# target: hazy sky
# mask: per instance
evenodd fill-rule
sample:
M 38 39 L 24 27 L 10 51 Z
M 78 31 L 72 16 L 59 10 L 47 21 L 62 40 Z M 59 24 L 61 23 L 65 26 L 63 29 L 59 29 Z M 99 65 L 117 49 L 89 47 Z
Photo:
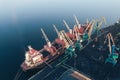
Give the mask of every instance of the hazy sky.
M 93 17 L 97 17 L 102 16 L 109 17 L 110 19 L 114 18 L 112 19 L 120 18 L 120 9 L 119 11 L 120 5 L 120 0 L 0 0 L 0 20 L 4 20 L 4 18 L 10 17 L 15 18 L 19 16 L 20 17 L 28 17 L 26 16 L 30 17 L 39 16 L 43 17 L 48 16 L 56 16 L 67 15 L 71 15 L 71 17 L 74 13 L 75 14 L 80 17 L 80 16 Z

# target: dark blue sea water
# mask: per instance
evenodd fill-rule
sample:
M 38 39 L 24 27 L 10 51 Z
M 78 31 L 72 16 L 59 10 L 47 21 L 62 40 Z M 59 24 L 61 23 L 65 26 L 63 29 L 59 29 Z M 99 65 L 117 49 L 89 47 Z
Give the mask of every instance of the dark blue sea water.
M 104 2 L 104 0 L 96 2 L 97 1 L 92 0 L 92 2 L 87 2 L 87 0 L 82 2 L 83 1 L 76 1 L 78 0 L 68 2 L 68 0 L 64 2 L 65 1 L 59 1 L 57 2 L 53 0 L 51 2 L 46 0 L 42 2 L 38 1 L 30 1 L 26 0 L 28 1 L 17 1 L 19 2 L 13 1 L 9 2 L 5 1 L 0 1 L 0 47 L 0 80 L 13 80 L 14 77 L 20 67 L 20 66 L 24 59 L 24 55 L 28 45 L 30 45 L 34 48 L 38 50 L 42 48 L 45 43 L 46 45 L 46 43 L 40 31 L 40 28 L 43 28 L 47 35 L 51 42 L 52 41 L 57 37 L 57 36 L 53 27 L 52 28 L 52 24 L 56 24 L 57 25 L 59 30 L 64 29 L 67 31 L 67 30 L 63 24 L 62 20 L 65 19 L 71 27 L 75 24 L 75 22 L 73 18 L 73 14 L 74 14 L 79 17 L 78 18 L 80 22 L 81 23 L 85 23 L 87 17 L 89 20 L 93 18 L 98 18 L 102 16 L 105 16 L 108 23 L 108 25 L 109 25 L 117 21 L 120 16 L 120 11 L 117 10 L 119 6 L 118 5 L 119 1 L 112 2 L 115 4 L 113 6 L 111 0 L 110 3 L 108 3 Z M 103 6 L 102 4 L 103 2 Z
M 58 19 L 49 18 L 51 19 L 46 18 L 40 19 L 41 17 L 38 18 L 34 18 L 25 20 L 24 19 L 20 19 L 20 21 L 14 24 L 10 19 L 6 21 L 2 22 L 1 21 L 0 34 L 0 58 L 1 56 L 0 63 L 1 63 L 0 70 L 1 71 L 0 74 L 1 75 L 0 79 L 5 80 L 12 80 L 16 74 L 18 70 L 19 69 L 21 64 L 24 60 L 24 56 L 26 49 L 27 51 L 27 46 L 30 45 L 34 48 L 38 50 L 42 48 L 44 44 L 46 44 L 45 40 L 44 39 L 40 30 L 40 28 L 43 28 L 47 35 L 51 42 L 52 41 L 57 37 L 57 35 L 53 27 L 52 26 L 53 23 L 55 23 L 59 30 L 62 29 L 66 28 L 61 26 L 63 26 L 62 19 L 60 21 L 59 17 Z
M 24 19 L 20 19 L 20 21 L 15 24 L 10 20 L 9 20 L 5 22 L 1 23 L 0 32 L 0 58 L 1 56 L 0 63 L 1 63 L 0 70 L 1 80 L 12 80 L 17 72 L 20 66 L 24 59 L 25 50 L 27 50 L 27 46 L 30 45 L 34 48 L 38 50 L 42 48 L 45 43 L 46 43 L 40 31 L 40 28 L 43 28 L 47 35 L 51 42 L 52 41 L 57 37 L 57 36 L 53 27 L 52 26 L 53 23 L 57 25 L 59 30 L 64 29 L 67 31 L 63 24 L 62 20 L 63 16 L 62 18 L 57 17 L 55 18 L 49 18 L 49 19 L 45 17 L 43 19 L 39 19 L 42 17 L 38 17 L 38 18 L 29 19 L 25 20 Z M 74 23 L 74 20 L 68 17 L 69 18 L 66 18 L 64 17 L 70 25 L 72 27 Z

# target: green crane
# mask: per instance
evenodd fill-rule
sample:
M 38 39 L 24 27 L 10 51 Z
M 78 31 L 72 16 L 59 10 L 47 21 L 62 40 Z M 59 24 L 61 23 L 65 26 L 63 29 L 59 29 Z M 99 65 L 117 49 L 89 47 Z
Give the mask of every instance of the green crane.
M 66 34 L 64 30 L 60 31 L 60 33 L 62 37 L 65 42 L 66 47 L 64 56 L 60 59 L 62 63 L 64 63 L 69 59 L 74 56 L 75 52 L 75 48 L 72 41 L 71 40 Z
M 82 37 L 83 41 L 88 40 L 88 42 L 91 38 L 91 36 L 95 22 L 95 20 L 92 20 L 89 24 L 85 30 L 85 31 Z
M 106 37 L 107 39 L 106 38 L 105 43 L 108 38 L 108 41 L 109 45 L 108 43 L 109 48 L 109 52 L 110 52 L 107 59 L 106 58 L 105 63 L 109 62 L 110 63 L 114 65 L 117 63 L 117 60 L 119 56 L 118 53 L 115 53 L 116 50 L 118 50 L 120 49 L 116 47 L 112 36 L 111 33 L 108 33 Z M 112 41 L 112 45 L 111 47 L 111 43 Z
M 100 29 L 101 29 L 103 22 L 105 25 L 106 26 L 107 25 L 106 18 L 102 16 L 101 19 L 98 20 L 97 18 L 96 22 L 97 22 L 95 26 L 94 25 L 94 30 L 92 34 L 94 34 L 94 33 L 98 35 L 100 33 Z
M 76 36 L 75 49 L 76 47 L 79 51 L 83 46 L 81 42 L 82 42 L 82 38 L 80 36 L 79 37 L 77 33 Z

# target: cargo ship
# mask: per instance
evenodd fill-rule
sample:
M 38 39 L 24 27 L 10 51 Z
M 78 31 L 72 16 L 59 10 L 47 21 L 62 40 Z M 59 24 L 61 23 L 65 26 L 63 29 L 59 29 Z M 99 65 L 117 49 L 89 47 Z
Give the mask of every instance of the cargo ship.
M 94 20 L 91 20 L 91 22 L 88 22 L 88 21 L 84 24 L 80 24 L 76 16 L 74 16 L 76 23 L 73 27 L 73 29 L 70 28 L 68 24 L 67 24 L 65 20 L 63 20 L 64 23 L 69 32 L 65 32 L 64 30 L 58 31 L 58 30 L 54 24 L 53 26 L 55 29 L 58 36 L 58 38 L 57 38 L 51 43 L 48 38 L 43 29 L 41 29 L 41 31 L 47 43 L 48 44 L 44 45 L 44 48 L 40 50 L 38 50 L 38 51 L 34 49 L 30 46 L 28 46 L 29 51 L 26 51 L 25 55 L 25 59 L 23 63 L 21 65 L 21 69 L 22 67 L 23 71 L 25 71 L 35 68 L 39 66 L 39 68 L 43 68 L 48 65 L 48 66 L 50 66 L 49 64 L 55 60 L 62 55 L 66 55 L 68 54 L 72 56 L 73 56 L 76 48 L 78 48 L 80 50 L 84 49 L 84 47 L 86 47 L 90 42 L 91 41 L 96 37 L 99 36 L 99 35 L 101 31 L 101 26 L 104 22 L 106 25 L 106 21 L 104 17 L 102 17 L 99 21 L 98 19 Z
M 82 75 L 77 76 L 77 75 L 73 77 L 73 74 L 68 74 L 67 76 L 66 72 L 67 72 L 72 69 L 72 70 L 77 69 L 80 73 L 81 75 L 82 73 L 86 80 L 89 80 L 87 79 L 94 80 L 116 80 L 120 79 L 120 66 L 120 60 L 119 56 L 120 52 L 120 22 L 118 23 L 113 24 L 115 25 L 109 25 L 111 26 L 102 29 L 103 31 L 107 31 L 107 32 L 99 36 L 93 40 L 82 50 L 80 49 L 82 51 L 76 51 L 77 57 L 73 57 L 64 63 L 54 68 L 51 68 L 48 66 L 38 72 L 29 78 L 28 80 L 49 80 L 61 80 L 70 79 L 76 78 L 76 80 L 80 80 L 78 79 L 84 80 L 84 79 L 81 79 Z M 57 60 L 50 64 L 53 67 Z M 60 61 L 65 58 L 63 58 L 61 57 Z M 59 64 L 61 62 L 57 63 Z M 59 60 L 59 58 L 57 59 Z

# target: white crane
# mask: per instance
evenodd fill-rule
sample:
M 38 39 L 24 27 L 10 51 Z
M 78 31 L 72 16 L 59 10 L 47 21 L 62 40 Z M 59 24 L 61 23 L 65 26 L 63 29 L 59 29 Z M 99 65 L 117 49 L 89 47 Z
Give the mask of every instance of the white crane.
M 81 25 L 78 20 L 76 16 L 74 14 L 74 18 L 79 29 L 81 28 Z
M 72 34 L 72 29 L 70 29 L 70 28 L 64 19 L 63 21 L 66 27 L 69 31 L 70 34 Z
M 105 17 L 101 17 L 101 20 L 98 25 L 97 29 L 99 30 L 102 24 L 104 23 L 106 26 L 107 24 Z
M 51 43 L 48 38 L 46 34 L 45 33 L 41 27 L 41 31 L 47 43 L 48 47 L 51 47 Z
M 60 39 L 61 41 L 62 39 L 62 37 L 59 32 L 55 25 L 53 23 L 53 26 L 57 34 Z

